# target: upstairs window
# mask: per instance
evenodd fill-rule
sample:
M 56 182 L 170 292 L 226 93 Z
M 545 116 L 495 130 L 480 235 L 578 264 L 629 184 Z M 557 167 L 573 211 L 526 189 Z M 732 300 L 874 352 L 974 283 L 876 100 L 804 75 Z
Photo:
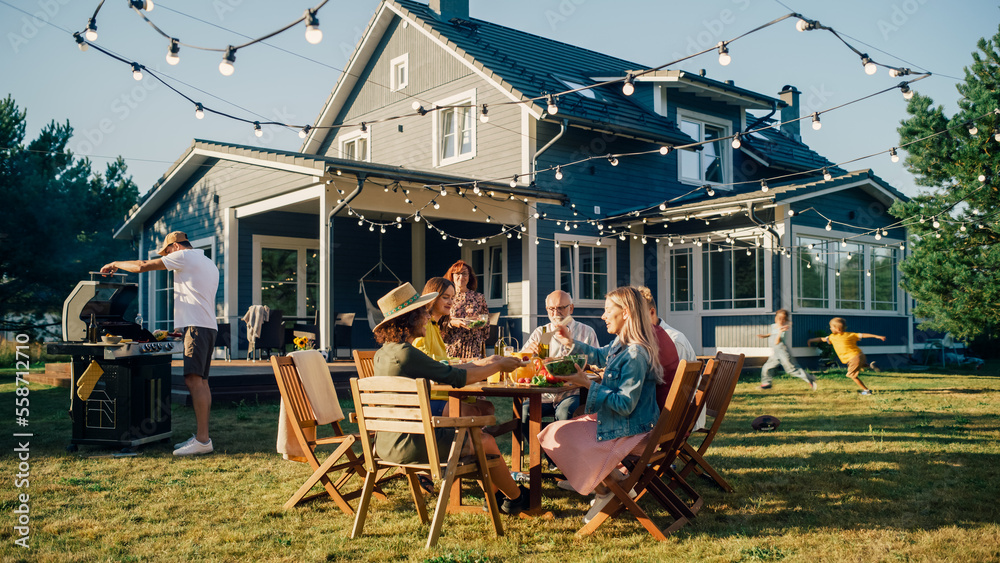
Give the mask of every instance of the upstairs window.
M 436 119 L 434 123 L 435 151 L 436 166 L 443 166 L 473 158 L 476 152 L 476 127 L 475 110 L 476 106 L 475 89 L 468 92 L 449 99 L 437 102 L 435 106 L 441 108 L 436 112 Z
M 408 86 L 409 77 L 408 66 L 408 53 L 395 58 L 390 61 L 390 87 L 392 91 L 396 91 L 401 90 Z
M 367 162 L 371 161 L 369 148 L 370 132 L 371 131 L 355 133 L 341 138 L 340 143 L 340 149 L 341 157 L 345 159 Z
M 730 135 L 731 126 L 727 121 L 706 116 L 678 111 L 678 119 L 682 132 L 699 142 L 703 142 L 700 150 L 685 149 L 679 152 L 679 180 L 689 183 L 727 183 L 728 168 L 731 157 L 728 150 L 729 144 L 721 140 Z

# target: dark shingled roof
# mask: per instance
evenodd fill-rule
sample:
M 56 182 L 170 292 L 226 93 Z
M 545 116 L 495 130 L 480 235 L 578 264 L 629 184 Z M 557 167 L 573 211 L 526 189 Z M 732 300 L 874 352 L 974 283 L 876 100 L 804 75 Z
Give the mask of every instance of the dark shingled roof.
M 754 132 L 741 138 L 749 152 L 766 162 L 768 166 L 793 171 L 817 170 L 826 167 L 834 175 L 844 174 L 845 170 L 836 166 L 832 162 L 815 152 L 806 145 L 771 127 L 760 128 L 775 122 L 769 119 L 753 125 Z
M 639 64 L 478 19 L 441 21 L 427 4 L 410 0 L 395 0 L 395 4 L 423 22 L 429 28 L 470 56 L 510 85 L 527 99 L 574 89 L 559 79 L 586 86 L 593 84 L 592 76 L 625 76 L 628 69 L 645 68 Z M 568 119 L 572 123 L 663 143 L 687 144 L 695 141 L 681 132 L 673 121 L 645 110 L 622 94 L 620 83 L 590 89 L 595 95 L 594 99 L 579 93 L 566 94 L 556 99 L 560 111 L 548 120 Z M 545 100 L 535 102 L 543 111 L 546 106 Z

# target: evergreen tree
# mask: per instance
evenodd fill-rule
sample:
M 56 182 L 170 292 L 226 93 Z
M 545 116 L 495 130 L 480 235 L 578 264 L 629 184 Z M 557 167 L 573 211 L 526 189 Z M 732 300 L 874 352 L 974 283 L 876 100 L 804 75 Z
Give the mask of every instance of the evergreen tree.
M 964 82 L 957 84 L 959 112 L 948 118 L 941 106 L 934 107 L 932 98 L 915 94 L 906 108 L 911 117 L 902 121 L 898 130 L 903 145 L 945 129 L 949 132 L 907 146 L 906 164 L 920 185 L 932 188 L 907 202 L 898 202 L 891 209 L 892 214 L 909 224 L 911 254 L 901 263 L 902 285 L 916 300 L 915 317 L 926 319 L 921 328 L 950 332 L 957 337 L 995 334 L 1000 322 L 1000 235 L 998 230 L 1000 167 L 1000 57 L 997 50 L 1000 40 L 999 31 L 991 40 L 979 39 L 971 67 L 966 67 Z
M 9 322 L 15 317 L 26 324 L 42 322 L 47 314 L 60 314 L 63 301 L 77 282 L 110 260 L 130 253 L 129 243 L 112 239 L 113 230 L 137 200 L 138 192 L 121 157 L 107 166 L 103 174 L 93 173 L 90 160 L 77 158 L 66 148 L 73 132 L 69 123 L 59 124 L 51 122 L 42 129 L 37 138 L 25 145 L 27 112 L 19 108 L 9 95 L 0 102 L 0 208 L 0 319 Z

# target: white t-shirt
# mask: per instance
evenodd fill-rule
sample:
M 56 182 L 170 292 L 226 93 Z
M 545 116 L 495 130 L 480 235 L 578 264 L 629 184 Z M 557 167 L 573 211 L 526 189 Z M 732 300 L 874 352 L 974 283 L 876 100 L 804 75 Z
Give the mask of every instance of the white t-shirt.
M 167 270 L 174 272 L 174 327 L 181 328 L 192 326 L 217 329 L 216 310 L 216 298 L 219 282 L 219 271 L 214 262 L 199 249 L 184 249 L 171 253 L 161 258 Z
M 697 360 L 697 356 L 693 347 L 685 335 L 679 331 L 671 327 L 661 318 L 659 325 L 670 337 L 676 346 L 679 359 L 692 362 Z
M 573 340 L 585 343 L 593 347 L 600 347 L 594 328 L 573 319 L 568 326 L 571 336 Z M 557 403 L 572 395 L 579 394 L 579 389 L 560 393 L 543 393 L 541 397 L 543 403 Z M 545 325 L 537 327 L 528 338 L 525 347 L 530 343 L 539 341 L 544 326 L 547 332 L 552 333 L 556 328 L 555 324 L 551 322 Z M 557 357 L 565 355 L 567 351 L 557 339 L 552 338 L 549 345 L 549 357 Z

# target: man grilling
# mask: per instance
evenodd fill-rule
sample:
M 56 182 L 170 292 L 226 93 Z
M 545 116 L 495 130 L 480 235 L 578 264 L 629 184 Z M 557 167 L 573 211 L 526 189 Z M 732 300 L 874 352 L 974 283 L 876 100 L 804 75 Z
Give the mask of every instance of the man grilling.
M 184 341 L 184 379 L 190 393 L 196 419 L 197 431 L 189 440 L 175 445 L 174 456 L 181 456 L 207 454 L 215 451 L 209 435 L 209 418 L 211 407 L 211 392 L 208 382 L 211 358 L 215 344 L 217 329 L 215 303 L 219 280 L 219 272 L 214 262 L 200 250 L 193 248 L 184 232 L 174 231 L 167 235 L 158 253 L 162 258 L 147 260 L 115 261 L 103 266 L 100 271 L 104 274 L 113 274 L 119 269 L 134 273 L 165 270 L 174 272 L 174 321 L 177 328 L 183 327 Z

